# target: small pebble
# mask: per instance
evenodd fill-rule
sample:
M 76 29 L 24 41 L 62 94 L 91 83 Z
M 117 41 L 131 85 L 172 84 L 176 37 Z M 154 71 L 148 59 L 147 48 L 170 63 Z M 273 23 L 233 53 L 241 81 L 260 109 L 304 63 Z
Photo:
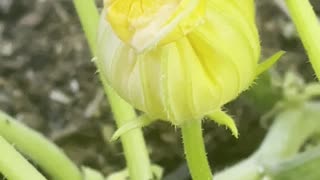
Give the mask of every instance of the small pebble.
M 71 103 L 71 101 L 70 97 L 69 97 L 64 93 L 62 91 L 58 90 L 54 89 L 56 90 L 52 90 L 50 93 L 49 98 L 52 100 L 62 104 L 66 104 L 66 105 Z

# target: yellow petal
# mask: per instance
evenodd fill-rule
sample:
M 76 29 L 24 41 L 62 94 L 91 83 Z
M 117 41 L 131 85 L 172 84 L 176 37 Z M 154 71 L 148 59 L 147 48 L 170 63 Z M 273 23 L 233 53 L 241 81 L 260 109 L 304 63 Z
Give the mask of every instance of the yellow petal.
M 165 44 L 177 39 L 189 32 L 203 21 L 203 18 L 205 10 L 206 0 L 115 0 L 111 1 L 106 1 L 105 4 L 107 13 L 106 16 L 113 30 L 121 40 L 128 44 L 135 49 L 140 52 L 149 47 L 155 46 L 159 44 Z

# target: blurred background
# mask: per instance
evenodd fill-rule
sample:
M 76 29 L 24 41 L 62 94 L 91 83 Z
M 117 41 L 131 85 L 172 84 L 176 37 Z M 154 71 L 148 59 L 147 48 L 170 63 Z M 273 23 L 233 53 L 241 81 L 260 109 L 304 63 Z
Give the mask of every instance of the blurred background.
M 120 142 L 110 143 L 108 140 L 116 129 L 109 106 L 100 83 L 83 33 L 77 16 L 71 0 L 0 0 L 0 109 L 13 116 L 23 123 L 42 133 L 62 148 L 75 163 L 88 166 L 99 170 L 106 175 L 124 168 L 125 162 Z M 258 147 L 268 129 L 268 123 L 262 123 L 260 118 L 272 108 L 282 95 L 278 82 L 288 70 L 294 71 L 308 82 L 317 80 L 311 68 L 294 27 L 281 3 L 282 0 L 256 0 L 257 10 L 257 22 L 261 36 L 262 50 L 262 60 L 280 50 L 284 50 L 288 53 L 268 72 L 262 75 L 251 88 L 234 101 L 226 105 L 225 109 L 234 117 L 240 132 L 240 139 L 235 139 L 227 129 L 209 121 L 204 123 L 204 136 L 210 163 L 216 171 L 247 157 Z M 157 122 L 144 128 L 145 136 L 150 156 L 153 162 L 164 167 L 166 179 L 178 176 L 182 178 L 188 176 L 179 131 L 169 123 Z M 312 0 L 316 12 L 320 15 L 320 0 Z M 98 1 L 98 6 L 102 9 L 102 2 Z

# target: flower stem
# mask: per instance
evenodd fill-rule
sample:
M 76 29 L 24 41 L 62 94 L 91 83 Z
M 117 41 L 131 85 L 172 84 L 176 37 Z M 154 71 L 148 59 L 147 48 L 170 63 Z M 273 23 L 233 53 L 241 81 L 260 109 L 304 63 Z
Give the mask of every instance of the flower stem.
M 74 0 L 74 5 L 78 15 L 83 29 L 85 33 L 88 44 L 92 54 L 95 55 L 96 53 L 96 47 L 97 41 L 96 43 L 97 38 L 99 19 L 99 14 L 95 4 L 94 0 Z
M 16 151 L 14 147 L 12 147 L 1 135 L 0 137 L 0 152 L 1 156 L 0 161 L 0 170 L 3 175 L 10 180 L 23 180 L 27 179 L 38 180 L 46 180 L 46 178 L 33 167 L 20 153 Z
M 202 121 L 195 120 L 194 121 L 190 121 L 185 123 L 181 128 L 184 147 L 184 149 L 189 169 L 193 180 L 211 180 L 212 176 L 208 161 L 207 160 L 204 143 L 202 135 L 201 122 Z
M 317 76 L 319 80 L 320 78 L 320 58 L 319 54 L 320 50 L 320 25 L 316 15 L 309 1 L 310 0 L 286 0 L 286 3 L 291 15 L 292 19 L 295 24 L 304 46 L 306 50 L 314 70 L 315 70 Z
M 122 135 L 121 138 L 122 143 L 124 152 L 127 162 L 127 167 L 129 170 L 130 179 L 135 180 L 148 180 L 153 179 L 149 157 L 141 129 L 137 128 Z M 110 95 L 110 92 L 113 92 L 111 88 L 107 88 L 109 102 L 113 108 L 112 111 L 118 127 L 120 127 L 128 122 L 133 120 L 136 118 L 136 114 L 132 107 L 119 97 L 116 94 Z
M 19 123 L 11 117 L 0 111 L 0 136 L 1 136 L 11 143 L 20 151 L 42 168 L 51 178 L 53 180 L 82 180 L 81 174 L 79 170 L 60 149 L 50 142 L 44 137 L 40 134 L 23 125 Z M 15 173 L 19 174 L 21 169 L 15 168 Z M 1 158 L 5 156 L 0 152 Z M 32 178 L 24 178 L 27 179 L 34 179 Z
M 121 139 L 128 168 L 130 177 L 131 180 L 148 180 L 153 178 L 151 169 L 151 165 L 148 154 L 146 146 L 141 129 L 137 128 L 121 136 Z M 78 13 L 79 17 L 92 53 L 95 55 L 96 53 L 96 44 L 99 16 L 94 0 L 73 0 L 74 4 Z M 106 94 L 109 100 L 114 117 L 116 121 L 118 128 L 129 121 L 133 120 L 137 117 L 135 111 L 129 104 L 119 97 L 107 83 L 105 76 L 104 70 L 103 66 L 99 60 L 95 61 L 95 62 Z

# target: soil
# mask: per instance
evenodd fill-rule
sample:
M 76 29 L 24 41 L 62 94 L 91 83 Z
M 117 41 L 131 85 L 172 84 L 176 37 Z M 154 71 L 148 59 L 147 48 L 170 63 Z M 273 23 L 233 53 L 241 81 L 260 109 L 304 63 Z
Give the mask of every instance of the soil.
M 91 60 L 91 56 L 77 16 L 71 0 L 0 0 L 0 109 L 11 115 L 23 123 L 42 133 L 62 148 L 73 161 L 79 165 L 85 165 L 99 170 L 106 175 L 119 170 L 125 167 L 125 162 L 120 142 L 112 143 L 103 139 L 105 135 L 108 139 L 116 129 L 109 106 L 98 78 L 95 67 Z M 204 122 L 204 135 L 208 154 L 210 162 L 215 171 L 230 165 L 250 155 L 259 145 L 267 130 L 260 122 L 259 117 L 268 112 L 281 96 L 279 88 L 274 81 L 276 76 L 282 77 L 289 69 L 295 71 L 308 81 L 314 81 L 315 77 L 306 56 L 293 25 L 284 11 L 271 0 L 257 0 L 257 22 L 259 27 L 263 49 L 262 54 L 263 59 L 281 49 L 287 51 L 287 55 L 270 71 L 257 80 L 254 86 L 234 101 L 228 104 L 225 109 L 234 116 L 240 132 L 240 139 L 235 139 L 227 129 L 209 121 Z M 165 179 L 173 179 L 177 176 L 181 179 L 188 179 L 188 173 L 184 158 L 179 131 L 174 127 L 164 122 L 157 122 L 144 129 L 146 139 L 152 162 L 165 168 Z M 312 0 L 316 11 L 320 14 L 320 0 Z M 101 126 L 104 125 L 106 134 L 101 133 Z M 102 7 L 100 2 L 98 7 Z

